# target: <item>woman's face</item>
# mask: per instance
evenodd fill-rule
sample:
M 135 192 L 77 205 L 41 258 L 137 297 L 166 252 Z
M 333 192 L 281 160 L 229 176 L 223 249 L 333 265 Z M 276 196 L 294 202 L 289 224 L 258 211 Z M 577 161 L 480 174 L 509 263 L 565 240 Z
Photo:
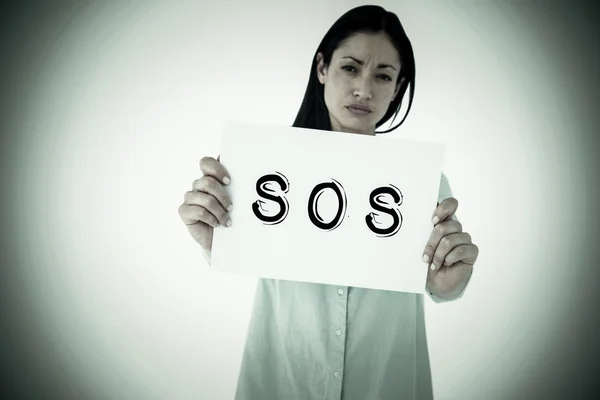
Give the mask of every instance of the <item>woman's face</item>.
M 324 67 L 322 53 L 317 54 L 317 67 L 318 79 L 324 86 L 324 98 L 330 117 L 332 130 L 337 131 L 374 135 L 376 124 L 386 113 L 390 104 L 396 96 L 400 86 L 398 80 L 400 68 L 400 61 L 398 52 L 384 33 L 375 34 L 359 33 L 348 38 L 333 54 L 331 62 L 328 68 Z M 369 111 L 363 111 L 354 107 L 367 107 Z

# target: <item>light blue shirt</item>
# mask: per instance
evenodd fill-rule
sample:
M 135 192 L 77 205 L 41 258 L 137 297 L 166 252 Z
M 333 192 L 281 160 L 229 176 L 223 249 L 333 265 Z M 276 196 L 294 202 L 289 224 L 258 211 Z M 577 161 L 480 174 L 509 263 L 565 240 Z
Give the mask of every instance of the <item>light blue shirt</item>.
M 424 314 L 424 296 L 419 294 L 320 284 L 266 279 L 259 279 L 243 355 L 235 400 L 385 400 L 412 399 L 425 400 L 433 398 L 432 384 Z M 447 179 L 442 173 L 438 202 L 452 195 Z M 428 294 L 437 303 L 444 301 Z

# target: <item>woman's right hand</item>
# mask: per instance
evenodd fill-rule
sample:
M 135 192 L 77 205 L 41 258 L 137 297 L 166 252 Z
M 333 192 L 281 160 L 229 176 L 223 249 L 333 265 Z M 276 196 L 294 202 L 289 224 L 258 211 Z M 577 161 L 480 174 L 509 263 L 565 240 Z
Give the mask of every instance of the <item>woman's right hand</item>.
M 180 205 L 178 212 L 193 239 L 201 245 L 205 251 L 210 252 L 212 248 L 213 232 L 217 226 L 231 226 L 231 220 L 227 211 L 232 211 L 232 202 L 223 185 L 227 185 L 231 182 L 228 173 L 219 160 L 211 157 L 205 157 L 200 160 L 200 166 L 203 176 L 193 182 L 192 190 L 185 193 L 184 202 Z

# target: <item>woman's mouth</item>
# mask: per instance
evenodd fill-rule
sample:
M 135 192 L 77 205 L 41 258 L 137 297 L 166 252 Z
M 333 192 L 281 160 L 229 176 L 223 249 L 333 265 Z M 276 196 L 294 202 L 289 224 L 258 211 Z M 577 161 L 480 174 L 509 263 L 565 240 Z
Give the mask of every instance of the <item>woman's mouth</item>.
M 367 109 L 362 107 L 354 106 L 349 106 L 345 107 L 349 110 L 349 112 L 355 115 L 360 115 L 362 116 L 367 115 L 371 113 L 372 112 Z

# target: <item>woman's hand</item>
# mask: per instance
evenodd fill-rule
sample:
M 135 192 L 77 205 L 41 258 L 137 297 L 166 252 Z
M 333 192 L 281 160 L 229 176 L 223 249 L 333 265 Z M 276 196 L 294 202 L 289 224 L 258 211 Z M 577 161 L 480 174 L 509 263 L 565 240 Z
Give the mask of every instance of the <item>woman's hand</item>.
M 430 268 L 428 269 L 427 286 L 431 292 L 442 297 L 446 296 L 450 297 L 459 294 L 465 286 L 472 272 L 473 266 L 478 256 L 479 250 L 477 246 L 472 243 L 471 237 L 467 232 L 463 232 L 463 226 L 452 218 L 458 207 L 458 201 L 454 198 L 447 198 L 435 209 L 432 220 L 434 227 L 424 251 L 423 260 Z
M 232 201 L 223 186 L 230 183 L 230 178 L 225 168 L 218 160 L 211 157 L 203 157 L 200 162 L 200 166 L 203 176 L 193 182 L 192 190 L 185 193 L 184 202 L 180 205 L 178 212 L 193 239 L 201 245 L 207 252 L 211 252 L 214 228 L 221 226 L 231 226 L 231 221 L 228 212 L 232 210 Z

